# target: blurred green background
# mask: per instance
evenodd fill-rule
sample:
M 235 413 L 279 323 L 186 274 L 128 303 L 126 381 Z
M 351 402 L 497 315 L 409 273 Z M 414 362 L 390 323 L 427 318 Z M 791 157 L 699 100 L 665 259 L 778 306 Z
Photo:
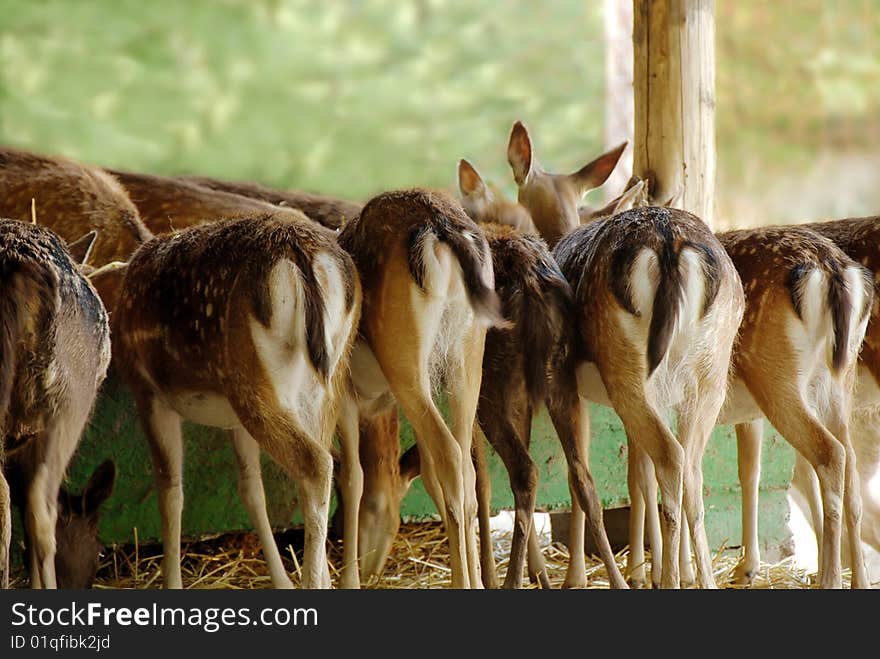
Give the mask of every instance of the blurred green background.
M 512 194 L 513 187 L 506 161 L 506 139 L 513 120 L 524 119 L 535 134 L 541 161 L 550 168 L 573 169 L 603 150 L 605 50 L 602 0 L 568 0 L 495 2 L 467 0 L 363 0 L 359 2 L 318 2 L 311 0 L 94 0 L 0 0 L 0 142 L 96 163 L 162 173 L 196 172 L 239 178 L 363 199 L 380 190 L 411 185 L 454 187 L 456 160 L 465 155 Z M 880 207 L 880 0 L 740 0 L 716 2 L 718 179 L 718 225 L 745 225 L 874 212 Z

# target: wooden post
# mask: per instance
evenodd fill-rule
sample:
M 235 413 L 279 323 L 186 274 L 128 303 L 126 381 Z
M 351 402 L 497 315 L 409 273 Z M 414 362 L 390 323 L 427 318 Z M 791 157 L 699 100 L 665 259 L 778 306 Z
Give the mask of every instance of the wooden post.
M 634 0 L 633 44 L 634 52 L 634 94 L 635 128 L 634 174 L 653 181 L 653 199 L 660 203 L 680 194 L 680 201 L 674 205 L 696 214 L 711 227 L 714 221 L 716 162 L 714 126 L 715 91 L 714 22 L 714 0 Z

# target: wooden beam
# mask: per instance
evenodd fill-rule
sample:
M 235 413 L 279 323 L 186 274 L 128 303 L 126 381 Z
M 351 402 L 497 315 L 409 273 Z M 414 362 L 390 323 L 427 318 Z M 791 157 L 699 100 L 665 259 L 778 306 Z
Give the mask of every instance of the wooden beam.
M 634 26 L 633 30 L 635 139 L 634 174 L 652 180 L 654 200 L 661 203 L 672 197 L 681 196 L 676 206 L 698 215 L 711 227 L 714 222 L 716 163 L 714 118 L 715 100 L 714 0 L 634 0 Z

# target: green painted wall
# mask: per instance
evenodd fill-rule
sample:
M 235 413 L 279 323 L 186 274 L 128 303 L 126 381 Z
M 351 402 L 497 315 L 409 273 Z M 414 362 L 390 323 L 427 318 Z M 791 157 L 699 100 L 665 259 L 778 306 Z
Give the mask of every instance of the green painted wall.
M 111 373 L 104 386 L 81 445 L 68 471 L 71 486 L 78 489 L 84 484 L 94 467 L 109 456 L 116 461 L 118 472 L 117 487 L 102 515 L 102 538 L 108 543 L 132 542 L 135 528 L 141 542 L 160 538 L 160 523 L 149 452 L 128 392 Z M 218 532 L 251 528 L 248 517 L 237 497 L 235 460 L 225 431 L 185 424 L 185 495 L 183 531 L 189 537 Z M 735 438 L 731 428 L 718 427 L 710 441 L 704 461 L 707 530 L 712 547 L 740 543 L 740 507 Z M 626 441 L 620 422 L 609 409 L 595 405 L 592 416 L 591 467 L 605 508 L 627 505 L 626 468 Z M 784 540 L 787 515 L 784 494 L 793 470 L 793 450 L 769 426 L 763 452 L 761 533 L 764 546 L 771 547 Z M 568 508 L 569 500 L 564 457 L 546 414 L 542 413 L 534 422 L 532 454 L 540 468 L 539 508 L 546 510 Z M 279 529 L 299 523 L 294 485 L 271 459 L 264 456 L 264 474 L 270 518 Z M 494 508 L 513 507 L 505 467 L 490 448 L 489 453 Z M 419 479 L 403 503 L 402 514 L 407 518 L 425 518 L 436 512 Z M 402 427 L 402 443 L 407 446 L 414 442 L 411 429 L 404 423 Z

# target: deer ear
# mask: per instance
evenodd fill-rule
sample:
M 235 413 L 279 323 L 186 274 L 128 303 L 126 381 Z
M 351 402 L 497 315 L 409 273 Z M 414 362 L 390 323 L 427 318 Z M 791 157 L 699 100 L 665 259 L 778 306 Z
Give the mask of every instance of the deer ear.
M 512 169 L 516 183 L 521 186 L 525 183 L 531 171 L 533 158 L 532 144 L 527 129 L 521 121 L 518 121 L 513 125 L 509 140 L 508 151 L 508 161 Z
M 481 193 L 485 188 L 483 180 L 473 165 L 465 159 L 460 159 L 458 167 L 458 172 L 459 188 L 462 195 L 466 196 Z
M 116 479 L 116 467 L 114 462 L 109 458 L 96 468 L 89 480 L 83 492 L 83 510 L 86 515 L 96 515 L 101 505 L 109 498 L 113 491 Z
M 399 460 L 399 468 L 401 483 L 404 491 L 408 490 L 412 483 L 420 474 L 420 459 L 418 447 L 415 443 L 408 449 L 404 453 Z
M 613 149 L 603 154 L 574 173 L 569 175 L 569 179 L 580 193 L 582 195 L 591 189 L 601 186 L 609 177 L 627 146 L 629 142 L 624 142 Z
M 93 229 L 78 239 L 67 245 L 68 250 L 74 262 L 81 267 L 89 265 L 88 262 L 98 235 L 98 231 Z

